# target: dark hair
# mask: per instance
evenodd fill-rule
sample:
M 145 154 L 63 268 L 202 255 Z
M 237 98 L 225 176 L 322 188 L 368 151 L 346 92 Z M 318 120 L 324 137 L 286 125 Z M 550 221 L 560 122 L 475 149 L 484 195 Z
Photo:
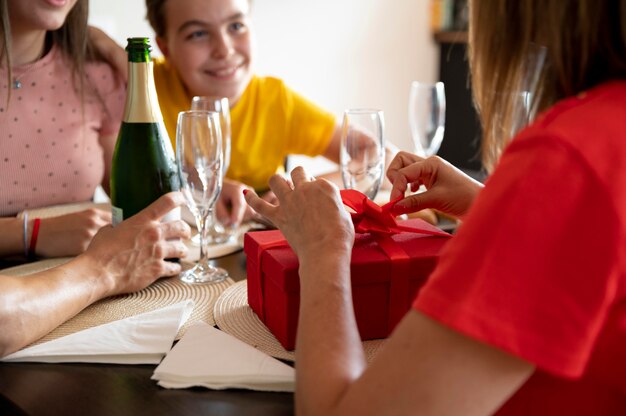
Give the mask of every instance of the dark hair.
M 474 94 L 483 127 L 483 162 L 490 170 L 508 142 L 513 122 L 515 96 L 502 92 L 521 91 L 528 73 L 527 58 L 540 44 L 546 48 L 546 63 L 538 74 L 532 103 L 538 110 L 545 110 L 560 99 L 577 94 L 608 80 L 626 78 L 626 2 L 610 0 L 472 0 L 470 4 L 470 61 Z
M 166 29 L 165 16 L 164 8 L 166 0 L 146 0 L 147 16 L 148 21 L 158 37 L 164 37 Z
M 158 37 L 164 37 L 166 32 L 166 21 L 164 8 L 167 0 L 146 0 L 147 18 L 151 26 L 155 32 Z M 249 5 L 252 6 L 252 0 L 248 0 Z

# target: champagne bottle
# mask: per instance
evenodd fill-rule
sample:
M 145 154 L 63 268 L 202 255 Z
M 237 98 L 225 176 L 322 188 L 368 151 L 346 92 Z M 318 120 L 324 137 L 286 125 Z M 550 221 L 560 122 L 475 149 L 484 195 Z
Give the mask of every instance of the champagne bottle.
M 162 195 L 171 191 L 179 190 L 180 184 L 171 143 L 164 125 L 157 97 L 154 81 L 150 53 L 151 48 L 147 38 L 129 38 L 127 48 L 129 73 L 128 86 L 123 119 L 119 132 L 113 157 L 111 177 L 111 193 L 113 226 L 137 213 Z M 171 216 L 181 215 L 178 210 Z

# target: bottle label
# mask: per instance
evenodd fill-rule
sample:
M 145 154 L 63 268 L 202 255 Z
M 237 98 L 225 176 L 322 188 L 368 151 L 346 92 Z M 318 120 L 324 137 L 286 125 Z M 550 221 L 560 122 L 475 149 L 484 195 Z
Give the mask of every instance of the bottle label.
M 112 226 L 114 227 L 123 221 L 123 209 L 113 206 L 112 207 Z

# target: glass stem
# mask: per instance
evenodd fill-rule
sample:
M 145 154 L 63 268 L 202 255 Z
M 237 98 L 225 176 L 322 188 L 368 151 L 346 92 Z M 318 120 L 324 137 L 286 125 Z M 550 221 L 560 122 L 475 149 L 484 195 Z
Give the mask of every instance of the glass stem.
M 210 222 L 209 226 L 210 230 L 210 233 L 215 237 L 219 237 L 220 234 L 224 231 L 218 223 L 217 220 L 216 211 L 212 210 L 210 216 L 209 214 Z
M 208 261 L 207 255 L 208 241 L 208 232 L 209 218 L 211 218 L 212 212 L 214 210 L 209 210 L 199 217 L 197 222 L 198 228 L 200 235 L 200 256 L 199 261 L 204 264 Z

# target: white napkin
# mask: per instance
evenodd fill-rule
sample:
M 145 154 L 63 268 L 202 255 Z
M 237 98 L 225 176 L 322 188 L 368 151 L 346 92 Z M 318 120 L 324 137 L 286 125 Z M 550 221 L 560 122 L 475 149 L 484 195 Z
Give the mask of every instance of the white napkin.
M 37 362 L 79 362 L 133 364 L 158 364 L 162 358 L 170 349 L 180 327 L 184 324 L 191 314 L 194 304 L 192 300 L 187 300 L 160 309 L 83 330 L 48 342 L 25 348 L 3 358 L 2 361 Z
M 228 334 L 205 323 L 199 323 L 190 327 L 182 338 L 166 356 L 156 369 L 151 379 L 158 380 L 159 385 L 166 388 L 183 388 L 199 386 L 217 390 L 231 388 L 236 388 L 263 391 L 293 392 L 295 385 L 295 369 L 281 362 Z

